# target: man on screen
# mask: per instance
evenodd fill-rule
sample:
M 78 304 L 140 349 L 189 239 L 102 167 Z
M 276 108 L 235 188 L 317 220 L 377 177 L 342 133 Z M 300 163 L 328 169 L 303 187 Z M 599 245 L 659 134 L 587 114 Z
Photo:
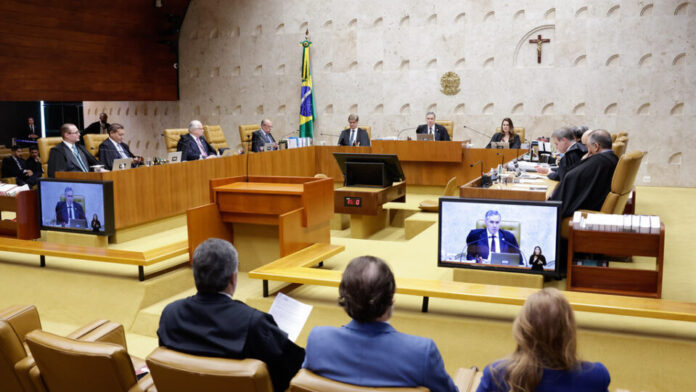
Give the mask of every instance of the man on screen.
M 495 210 L 490 210 L 486 212 L 484 220 L 486 229 L 475 229 L 470 231 L 466 239 L 467 255 L 467 260 L 474 260 L 478 263 L 490 264 L 493 253 L 510 253 L 519 255 L 519 260 L 522 260 L 519 247 L 516 238 L 511 232 L 500 229 L 501 217 L 500 213 Z
M 64 196 L 65 200 L 58 202 L 55 209 L 56 213 L 56 222 L 63 226 L 70 226 L 72 221 L 77 220 L 86 220 L 84 210 L 81 204 L 73 201 L 73 188 L 67 187 L 64 192 Z

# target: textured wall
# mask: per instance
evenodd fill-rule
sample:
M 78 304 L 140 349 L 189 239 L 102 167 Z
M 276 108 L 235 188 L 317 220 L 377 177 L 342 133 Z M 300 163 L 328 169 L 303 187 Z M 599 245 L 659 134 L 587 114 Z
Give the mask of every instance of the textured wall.
M 312 60 L 319 132 L 335 134 L 345 125 L 348 112 L 358 112 L 362 123 L 373 125 L 373 137 L 394 135 L 397 130 L 422 124 L 426 110 L 434 110 L 440 119 L 455 120 L 455 140 L 471 138 L 477 147 L 486 144 L 487 138 L 463 128 L 463 124 L 489 134 L 505 116 L 511 116 L 516 126 L 527 128 L 527 138 L 550 134 L 555 127 L 578 124 L 630 133 L 629 150 L 640 149 L 649 151 L 637 180 L 650 175 L 653 185 L 696 186 L 696 176 L 687 176 L 687 170 L 696 170 L 696 134 L 687 127 L 696 121 L 695 77 L 696 3 L 677 0 L 654 2 L 588 0 L 507 2 L 499 1 L 452 2 L 418 1 L 207 1 L 192 0 L 180 36 L 181 125 L 196 117 L 207 123 L 220 123 L 231 141 L 238 142 L 237 125 L 257 122 L 263 117 L 273 118 L 277 137 L 298 128 L 300 44 L 308 27 L 312 42 Z M 460 92 L 452 97 L 440 93 L 440 77 L 447 71 L 455 71 L 461 78 Z M 536 64 L 536 46 L 527 42 L 539 34 L 552 41 L 543 45 L 543 63 Z M 336 136 L 318 136 L 319 140 L 335 144 Z
M 98 120 L 98 115 L 103 112 L 107 114 L 109 123 L 118 123 L 123 125 L 126 133 L 124 139 L 134 154 L 145 157 L 166 156 L 166 149 L 162 133 L 165 128 L 186 128 L 187 124 L 180 126 L 179 102 L 162 101 L 142 102 L 133 101 L 129 102 L 107 101 L 109 102 L 84 102 L 84 119 L 85 127 Z

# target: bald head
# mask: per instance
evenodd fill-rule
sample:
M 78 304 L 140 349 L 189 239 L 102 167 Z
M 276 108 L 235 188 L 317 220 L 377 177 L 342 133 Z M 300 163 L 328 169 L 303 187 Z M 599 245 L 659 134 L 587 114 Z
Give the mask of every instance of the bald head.
M 361 322 L 372 322 L 382 318 L 389 319 L 395 288 L 395 282 L 394 277 L 389 267 L 383 260 L 373 256 L 363 256 L 352 260 L 345 270 L 339 288 L 339 303 L 354 320 Z

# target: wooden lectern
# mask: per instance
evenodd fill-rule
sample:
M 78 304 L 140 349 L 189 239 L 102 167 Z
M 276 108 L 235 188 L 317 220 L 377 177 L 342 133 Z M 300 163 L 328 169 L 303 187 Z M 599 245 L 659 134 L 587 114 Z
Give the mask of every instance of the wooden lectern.
M 189 253 L 192 261 L 193 251 L 201 243 L 211 237 L 224 239 L 233 243 L 239 252 L 240 271 L 249 271 L 316 243 L 330 243 L 330 221 L 333 215 L 333 180 L 308 177 L 269 177 L 255 176 L 245 177 L 244 176 L 210 180 L 210 204 L 187 210 Z

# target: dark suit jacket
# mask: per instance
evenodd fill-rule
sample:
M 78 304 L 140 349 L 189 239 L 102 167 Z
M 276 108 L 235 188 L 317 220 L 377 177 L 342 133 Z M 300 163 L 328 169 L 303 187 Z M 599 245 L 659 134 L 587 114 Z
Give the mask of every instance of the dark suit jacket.
M 267 142 L 262 129 L 260 129 L 252 133 L 252 152 L 259 152 L 261 146 L 266 144 Z M 268 134 L 273 143 L 275 140 L 272 135 L 273 134 Z
M 467 260 L 488 259 L 489 251 L 487 233 L 487 228 L 475 229 L 470 231 L 466 239 L 467 249 Z M 501 229 L 498 230 L 500 247 L 497 251 L 499 253 L 515 253 L 520 255 L 520 263 L 524 263 L 519 248 L 519 246 L 514 236 L 511 232 Z
M 266 362 L 275 391 L 285 391 L 291 379 L 301 367 L 305 353 L 303 349 L 287 339 L 287 334 L 278 328 L 272 316 L 250 307 L 239 301 L 233 300 L 222 293 L 206 294 L 198 292 L 196 295 L 168 304 L 162 313 L 158 330 L 159 344 L 174 350 L 195 355 L 236 359 L 253 358 Z
M 200 159 L 201 154 L 197 144 L 194 137 L 190 134 L 185 134 L 181 136 L 177 145 L 177 151 L 182 151 L 182 161 L 191 161 Z M 217 153 L 215 149 L 207 142 L 204 136 L 202 136 L 198 139 L 200 139 L 201 144 L 206 151 L 207 155 L 216 155 Z
M 86 134 L 100 134 L 101 132 L 100 121 L 99 121 L 91 123 L 88 127 L 86 127 L 82 133 L 83 135 Z M 105 124 L 107 132 L 111 124 L 107 123 Z
M 36 183 L 36 179 L 33 175 L 28 177 L 23 171 L 27 169 L 32 170 L 27 164 L 27 162 L 22 158 L 16 158 L 21 166 L 18 165 L 13 156 L 9 156 L 2 159 L 2 177 L 5 178 L 11 177 L 16 178 L 17 185 L 29 184 L 30 186 L 34 186 Z
M 501 142 L 504 136 L 503 132 L 496 132 L 492 137 L 488 144 L 485 148 L 491 148 L 491 143 L 494 142 Z M 521 146 L 521 140 L 519 136 L 516 133 L 513 139 L 509 144 L 509 148 L 512 149 L 519 149 Z
M 439 124 L 435 124 L 434 140 L 449 141 L 450 139 L 449 135 L 445 127 Z M 427 124 L 419 125 L 416 131 L 417 134 L 428 134 L 428 128 Z
M 370 146 L 370 139 L 367 131 L 359 127 L 357 131 L 356 141 L 357 145 L 362 146 Z M 338 146 L 349 146 L 350 140 L 350 128 L 342 131 L 339 137 L 338 142 Z
M 100 162 L 104 165 L 106 169 L 111 170 L 113 163 L 114 159 L 120 159 L 122 158 L 120 154 L 112 141 L 108 138 L 102 142 L 99 147 L 99 158 Z M 129 158 L 133 158 L 134 156 L 131 152 L 127 144 L 121 142 L 120 145 L 123 149 L 125 153 Z
M 26 160 L 26 165 L 25 167 L 33 172 L 33 176 L 32 176 L 38 183 L 38 179 L 42 177 L 43 173 L 44 173 L 42 163 L 30 157 L 30 158 Z
M 580 163 L 585 152 L 580 148 L 581 144 L 576 142 L 568 148 L 564 155 L 560 160 L 558 164 L 558 169 L 549 173 L 547 176 L 548 178 L 553 180 L 560 181 L 564 178 L 567 172 L 576 166 Z
M 68 207 L 66 201 L 59 201 L 57 204 L 55 209 L 56 213 L 56 219 L 57 223 L 68 223 L 69 217 Z M 86 219 L 84 211 L 81 204 L 73 201 L 74 213 L 75 219 Z
M 50 151 L 48 163 L 48 177 L 54 178 L 57 171 L 82 171 L 82 170 L 73 153 L 65 143 L 61 142 L 61 143 L 53 147 Z M 79 152 L 85 165 L 87 170 L 89 170 L 90 166 L 100 164 L 92 154 L 88 152 L 84 146 L 80 144 L 76 144 Z

